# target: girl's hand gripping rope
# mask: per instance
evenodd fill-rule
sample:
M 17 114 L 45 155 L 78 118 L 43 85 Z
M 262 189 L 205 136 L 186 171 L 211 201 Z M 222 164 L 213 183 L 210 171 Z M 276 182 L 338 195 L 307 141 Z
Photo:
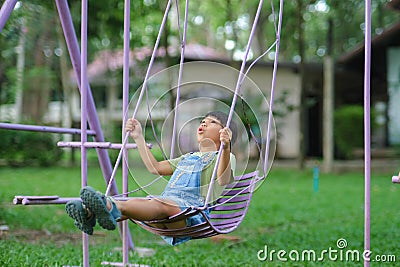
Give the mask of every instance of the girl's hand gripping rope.
M 129 134 L 135 141 L 138 137 L 142 136 L 142 127 L 139 121 L 131 118 L 127 120 L 125 128 L 126 132 L 129 132 Z

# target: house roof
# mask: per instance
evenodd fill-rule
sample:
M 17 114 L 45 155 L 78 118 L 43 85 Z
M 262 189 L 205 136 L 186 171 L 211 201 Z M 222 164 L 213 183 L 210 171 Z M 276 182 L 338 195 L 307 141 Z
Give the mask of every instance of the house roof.
M 108 50 L 102 50 L 97 54 L 92 62 L 87 65 L 87 73 L 89 81 L 93 81 L 102 76 L 108 71 L 114 71 L 123 67 L 124 57 L 123 49 L 114 51 Z M 215 49 L 197 44 L 187 44 L 185 48 L 185 58 L 193 60 L 204 60 L 227 61 L 229 60 L 228 56 L 225 54 L 215 50 Z M 130 67 L 135 65 L 138 62 L 143 61 L 147 58 L 151 57 L 153 49 L 148 47 L 144 47 L 140 48 L 136 48 L 130 51 L 129 57 Z M 173 57 L 177 57 L 180 55 L 180 51 L 179 47 L 174 47 L 170 46 L 168 49 L 168 54 Z M 166 52 L 164 47 L 160 47 L 156 54 L 156 58 L 162 58 L 165 56 Z
M 93 61 L 88 64 L 87 69 L 87 73 L 89 82 L 100 82 L 104 76 L 105 73 L 109 71 L 114 71 L 123 67 L 124 57 L 123 50 L 103 50 L 98 52 Z M 229 65 L 233 62 L 228 55 L 215 49 L 198 44 L 191 43 L 186 45 L 185 50 L 185 60 L 188 61 L 213 61 Z M 134 66 L 139 62 L 144 61 L 149 58 L 152 54 L 153 49 L 148 47 L 144 47 L 140 48 L 136 48 L 130 51 L 129 57 L 130 67 Z M 295 72 L 298 68 L 298 64 L 291 62 L 279 62 L 279 67 L 293 69 Z M 168 54 L 172 57 L 180 57 L 180 48 L 171 46 L 168 49 Z M 256 65 L 262 66 L 273 67 L 273 61 L 265 61 L 259 60 Z M 160 47 L 156 54 L 156 58 L 163 58 L 165 55 L 165 47 Z M 159 64 L 154 64 L 152 71 L 155 72 L 162 70 L 163 66 Z M 73 70 L 70 75 L 71 79 L 75 78 Z M 309 69 L 313 64 L 307 64 Z M 251 64 L 251 60 L 246 63 Z
M 400 22 L 393 24 L 387 28 L 381 33 L 373 37 L 371 41 L 371 46 L 377 45 L 381 45 L 390 44 L 391 41 L 400 34 Z M 365 43 L 360 43 L 357 47 L 349 52 L 344 54 L 338 59 L 338 63 L 346 63 L 350 61 L 364 53 L 364 49 Z M 386 5 L 387 8 L 397 11 L 400 11 L 400 0 L 390 0 Z
M 387 7 L 395 10 L 399 10 L 400 12 L 400 0 L 391 0 L 391 1 L 387 3 Z
M 397 22 L 392 25 L 386 29 L 380 34 L 377 35 L 372 38 L 371 42 L 371 46 L 384 45 L 390 45 L 396 37 L 397 39 L 400 34 L 400 22 Z M 338 63 L 346 63 L 350 61 L 364 53 L 364 48 L 365 44 L 363 43 L 361 44 L 360 44 L 354 49 L 347 53 L 342 55 L 338 60 Z

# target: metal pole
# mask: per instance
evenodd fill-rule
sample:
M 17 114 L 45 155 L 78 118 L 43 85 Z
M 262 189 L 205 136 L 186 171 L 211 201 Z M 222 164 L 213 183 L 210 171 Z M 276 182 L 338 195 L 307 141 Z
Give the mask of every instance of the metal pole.
M 67 0 L 56 0 L 56 3 L 60 18 L 61 23 L 69 52 L 74 71 L 77 78 L 78 86 L 82 91 L 81 75 L 80 53 L 78 43 Z M 96 110 L 93 97 L 90 89 L 90 85 L 86 82 L 87 94 L 87 107 L 86 111 L 90 128 L 96 132 L 95 141 L 100 142 L 104 142 L 104 138 L 99 119 Z M 105 180 L 109 186 L 109 190 L 114 194 L 118 194 L 118 190 L 115 181 L 109 181 L 112 173 L 112 168 L 107 149 L 96 149 L 99 159 L 99 163 Z M 132 243 L 131 237 L 129 234 L 129 242 Z
M 0 123 L 0 129 L 19 130 L 29 131 L 42 132 L 56 133 L 73 134 L 80 135 L 81 133 L 81 129 L 66 128 L 54 127 L 47 126 L 29 125 L 20 124 L 4 123 Z M 95 132 L 91 130 L 87 130 L 86 133 L 88 135 L 93 135 L 97 134 Z
M 87 184 L 87 152 L 86 148 L 83 144 L 87 141 L 87 136 L 86 132 L 87 128 L 87 97 L 88 93 L 87 82 L 87 26 L 88 0 L 82 0 L 81 15 L 81 68 L 81 76 L 80 74 L 82 88 L 81 86 L 81 143 L 82 141 L 81 150 L 81 184 L 84 188 Z M 83 266 L 89 267 L 89 244 L 88 235 L 82 232 L 83 263 Z
M 111 149 L 115 149 L 119 150 L 122 149 L 122 144 L 117 144 L 109 142 L 85 142 L 83 145 L 87 148 L 94 148 Z M 61 141 L 57 143 L 58 148 L 59 147 L 81 147 L 82 145 L 82 142 L 61 142 Z M 136 149 L 138 145 L 134 144 L 128 144 L 124 147 L 126 147 L 126 149 Z
M 133 113 L 132 118 L 135 118 L 144 95 L 145 90 L 147 90 L 147 85 L 151 70 L 155 59 L 159 44 L 162 32 L 165 26 L 168 17 L 168 13 L 171 5 L 171 0 L 168 1 L 168 2 L 160 28 L 158 36 L 155 44 L 153 50 L 152 54 L 148 67 L 143 83 L 142 88 L 139 95 L 135 109 Z M 112 171 L 108 184 L 105 195 L 109 195 L 111 183 L 115 184 L 114 180 L 115 174 L 119 165 L 123 152 L 121 149 L 120 152 L 116 160 L 113 171 Z M 125 146 L 128 140 L 128 135 L 126 135 L 122 143 L 123 148 Z
M 74 71 L 76 76 L 79 89 L 82 90 L 81 77 L 80 51 L 69 8 L 68 4 L 66 0 L 56 0 L 56 2 L 60 18 L 71 60 Z M 96 135 L 94 140 L 98 142 L 103 142 L 104 138 L 99 119 L 96 110 L 93 97 L 91 93 L 90 86 L 89 84 L 86 84 L 87 89 L 88 93 L 87 104 L 87 110 L 88 122 L 91 129 L 95 131 Z M 97 152 L 99 159 L 100 167 L 101 167 L 104 178 L 107 182 L 112 172 L 112 168 L 110 159 L 107 150 L 99 149 L 98 148 Z M 111 186 L 111 192 L 116 195 L 118 192 L 115 182 Z
M 3 4 L 0 10 L 0 32 L 1 32 L 11 13 L 13 11 L 18 0 L 6 0 Z
M 129 68 L 130 40 L 130 0 L 125 0 L 124 15 L 124 50 L 123 73 L 123 96 L 122 127 L 122 141 L 124 140 L 127 134 L 125 131 L 125 126 L 126 114 L 128 114 L 129 96 Z M 128 244 L 129 241 L 127 237 L 129 232 L 128 225 L 129 219 L 122 222 L 123 263 L 124 267 L 127 265 L 129 256 L 128 252 L 130 244 L 132 251 L 134 248 L 134 243 Z M 124 197 L 127 197 L 128 187 L 128 157 L 127 148 L 126 145 L 123 149 L 123 156 L 124 160 L 122 164 L 122 192 Z
M 371 154 L 370 147 L 370 74 L 371 52 L 371 0 L 365 0 L 365 48 L 364 81 L 364 148 L 365 152 L 364 155 L 364 159 L 365 169 L 364 174 L 365 178 L 364 191 L 365 195 L 364 200 L 364 251 L 370 251 L 370 178 L 370 157 L 371 159 L 370 152 Z M 370 267 L 370 259 L 364 259 L 364 267 Z

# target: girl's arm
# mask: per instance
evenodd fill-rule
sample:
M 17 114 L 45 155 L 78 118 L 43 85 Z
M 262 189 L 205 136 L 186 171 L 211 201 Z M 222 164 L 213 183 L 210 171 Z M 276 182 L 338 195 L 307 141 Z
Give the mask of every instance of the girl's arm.
M 146 144 L 142 131 L 141 125 L 139 121 L 135 119 L 127 119 L 125 130 L 130 133 L 130 135 L 134 140 L 137 146 L 140 156 L 148 171 L 153 174 L 164 175 L 172 175 L 172 169 L 168 160 L 159 161 L 155 158 Z
M 217 171 L 217 180 L 219 185 L 223 186 L 229 184 L 232 176 L 230 158 L 230 142 L 232 134 L 230 129 L 226 127 L 220 131 L 220 137 L 221 145 L 223 142 L 224 146 L 221 156 Z

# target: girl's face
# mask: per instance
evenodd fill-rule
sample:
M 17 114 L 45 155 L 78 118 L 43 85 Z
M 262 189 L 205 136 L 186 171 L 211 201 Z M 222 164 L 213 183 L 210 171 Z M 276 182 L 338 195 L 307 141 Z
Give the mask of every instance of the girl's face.
M 224 127 L 220 121 L 217 118 L 213 117 L 206 117 L 201 121 L 199 126 L 197 130 L 197 138 L 199 143 L 206 140 L 210 140 L 211 141 L 219 147 L 220 140 L 219 139 L 220 134 L 219 131 Z

